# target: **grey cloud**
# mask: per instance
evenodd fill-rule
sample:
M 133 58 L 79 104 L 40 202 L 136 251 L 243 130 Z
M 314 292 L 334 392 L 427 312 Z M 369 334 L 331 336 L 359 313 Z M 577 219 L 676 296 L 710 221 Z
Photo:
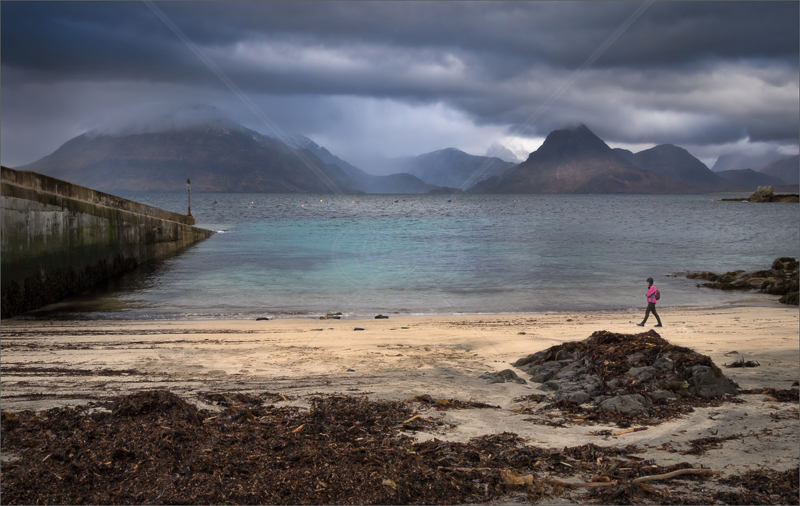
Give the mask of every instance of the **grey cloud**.
M 798 2 L 654 2 L 619 38 L 572 82 L 571 76 L 641 4 L 637 2 L 162 2 L 156 3 L 238 86 L 265 106 L 265 112 L 288 130 L 324 133 L 325 127 L 347 132 L 347 122 L 366 121 L 369 111 L 342 111 L 343 103 L 364 105 L 375 99 L 404 105 L 404 111 L 428 115 L 441 104 L 444 111 L 456 112 L 478 132 L 501 131 L 538 138 L 568 123 L 585 123 L 608 142 L 724 145 L 741 140 L 798 142 Z M 238 110 L 234 119 L 247 122 L 252 117 L 203 63 L 141 2 L 3 2 L 1 24 L 3 97 L 31 104 L 26 112 L 4 100 L 3 131 L 11 121 L 34 125 L 34 116 L 64 125 L 68 133 L 112 113 L 124 121 L 136 108 L 203 102 Z M 36 106 L 36 85 L 49 92 L 50 109 Z M 353 132 L 376 130 L 374 126 L 353 128 Z M 95 92 L 93 100 L 81 88 Z M 58 117 L 72 114 L 72 122 Z M 442 143 L 452 139 L 442 133 Z

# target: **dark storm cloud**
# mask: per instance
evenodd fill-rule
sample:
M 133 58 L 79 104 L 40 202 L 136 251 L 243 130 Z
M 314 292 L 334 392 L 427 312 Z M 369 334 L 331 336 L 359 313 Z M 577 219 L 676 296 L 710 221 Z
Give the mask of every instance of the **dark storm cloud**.
M 154 4 L 243 91 L 275 107 L 274 97 L 314 97 L 308 103 L 321 110 L 337 110 L 325 97 L 357 97 L 365 104 L 374 99 L 405 103 L 408 111 L 438 115 L 442 105 L 479 129 L 505 129 L 513 135 L 539 137 L 570 123 L 585 123 L 608 142 L 718 145 L 746 140 L 798 144 L 798 58 L 800 9 L 797 2 L 413 2 L 205 2 L 163 2 Z M 3 67 L 3 98 L 21 96 L 33 101 L 37 90 L 48 90 L 50 103 L 62 97 L 85 105 L 91 99 L 74 93 L 102 97 L 109 84 L 153 106 L 183 96 L 209 97 L 220 107 L 231 92 L 145 2 L 2 2 L 0 59 Z M 293 114 L 278 106 L 276 114 L 308 133 L 333 123 L 303 107 L 303 100 L 292 100 Z M 98 118 L 114 108 L 111 94 L 96 105 Z M 3 127 L 23 113 L 12 107 L 12 120 L 3 120 Z M 369 120 L 346 115 L 353 123 Z M 80 125 L 91 121 L 87 112 Z M 338 126 L 345 136 L 348 124 Z M 85 91 L 75 92 L 78 81 Z
M 275 41 L 336 46 L 365 45 L 387 46 L 397 50 L 426 49 L 433 52 L 450 51 L 463 55 L 472 54 L 491 73 L 506 77 L 532 65 L 543 64 L 558 68 L 576 68 L 637 8 L 635 2 L 299 2 L 169 2 L 157 4 L 200 47 L 233 46 L 242 41 Z M 179 42 L 142 2 L 49 3 L 3 2 L 3 63 L 59 73 L 107 73 L 113 77 L 156 65 L 156 71 L 173 66 L 175 79 L 196 66 Z M 798 2 L 656 2 L 629 28 L 612 50 L 600 57 L 594 66 L 649 66 L 678 65 L 708 58 L 760 58 L 797 60 L 798 34 Z M 150 78 L 150 71 L 138 76 Z

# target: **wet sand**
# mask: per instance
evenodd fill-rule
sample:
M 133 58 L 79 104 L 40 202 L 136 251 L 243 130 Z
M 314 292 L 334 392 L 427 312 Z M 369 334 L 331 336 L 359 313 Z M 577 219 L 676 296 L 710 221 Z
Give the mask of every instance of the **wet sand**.
M 427 394 L 436 399 L 470 400 L 495 405 L 501 409 L 427 410 L 423 416 L 438 417 L 444 422 L 436 432 L 414 432 L 415 438 L 463 441 L 478 435 L 514 432 L 534 445 L 555 448 L 592 443 L 606 446 L 635 444 L 646 451 L 638 456 L 666 465 L 682 462 L 722 471 L 724 477 L 766 467 L 780 471 L 796 467 L 800 458 L 800 429 L 797 404 L 772 402 L 763 394 L 740 395 L 745 402 L 698 409 L 688 415 L 640 431 L 617 436 L 595 435 L 605 429 L 618 433 L 620 427 L 600 425 L 545 426 L 513 411 L 536 404 L 514 399 L 542 392 L 534 382 L 491 384 L 477 377 L 485 372 L 507 370 L 519 358 L 563 342 L 584 340 L 597 330 L 635 334 L 644 330 L 636 326 L 644 311 L 609 311 L 536 314 L 476 315 L 345 320 L 292 319 L 267 321 L 39 321 L 7 320 L 2 322 L 0 396 L 3 412 L 81 404 L 148 389 L 165 388 L 200 406 L 213 409 L 198 398 L 197 393 L 280 393 L 295 399 L 286 404 L 307 406 L 311 394 L 332 393 L 395 400 Z M 708 356 L 743 389 L 790 388 L 800 375 L 798 308 L 777 304 L 754 307 L 692 308 L 664 308 L 659 310 L 665 326 L 655 330 L 672 344 L 689 347 Z M 721 437 L 742 434 L 701 455 L 682 455 L 690 441 L 713 435 Z M 743 358 L 761 364 L 752 368 L 721 367 Z M 644 331 L 656 323 L 652 316 Z

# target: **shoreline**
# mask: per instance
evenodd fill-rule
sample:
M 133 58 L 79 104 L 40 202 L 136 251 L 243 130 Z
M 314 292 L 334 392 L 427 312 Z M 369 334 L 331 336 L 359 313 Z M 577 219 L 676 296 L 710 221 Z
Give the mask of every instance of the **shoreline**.
M 1 321 L 5 323 L 15 321 L 28 322 L 194 322 L 254 321 L 258 318 L 267 318 L 271 321 L 324 320 L 324 312 L 310 313 L 278 313 L 252 312 L 240 317 L 183 315 L 179 316 L 167 315 L 160 317 L 143 318 L 135 314 L 128 317 L 103 317 L 101 312 L 81 312 L 77 314 L 96 314 L 101 315 L 96 317 L 77 317 L 69 312 L 60 313 L 52 309 L 55 317 L 46 316 L 47 313 L 39 309 Z M 639 307 L 623 307 L 591 309 L 524 311 L 457 312 L 427 313 L 410 313 L 390 311 L 352 314 L 342 313 L 341 320 L 358 321 L 375 319 L 377 315 L 385 315 L 392 319 L 486 316 L 506 316 L 510 317 L 540 314 L 593 313 L 625 313 L 641 311 L 643 315 L 646 303 Z M 742 298 L 735 300 L 708 304 L 666 305 L 658 305 L 659 310 L 676 310 L 680 311 L 725 309 L 740 307 L 791 307 L 791 305 L 779 303 L 777 296 L 754 292 L 750 294 L 742 294 Z M 326 314 L 336 314 L 334 310 Z M 112 314 L 124 314 L 123 311 Z M 37 316 L 40 311 L 45 314 Z M 755 297 L 745 297 L 751 294 Z M 48 308 L 59 304 L 55 303 Z
M 487 369 L 501 363 L 503 369 L 518 359 L 557 343 L 584 340 L 596 330 L 633 334 L 649 330 L 656 321 L 652 316 L 645 327 L 635 327 L 645 313 L 643 309 L 627 309 L 522 313 L 449 314 L 389 316 L 386 320 L 369 317 L 322 319 L 311 317 L 279 318 L 259 321 L 254 319 L 162 320 L 34 320 L 14 318 L 3 321 L 1 331 L 2 399 L 19 386 L 34 388 L 48 383 L 48 375 L 20 381 L 10 367 L 23 368 L 31 363 L 63 366 L 62 376 L 79 363 L 84 376 L 91 377 L 86 368 L 157 370 L 154 362 L 163 366 L 162 371 L 179 383 L 185 379 L 189 364 L 200 373 L 195 381 L 215 385 L 225 376 L 245 376 L 261 382 L 270 379 L 281 365 L 292 360 L 285 349 L 297 349 L 300 356 L 316 350 L 323 350 L 342 360 L 345 355 L 356 362 L 367 363 L 372 349 L 392 340 L 400 340 L 403 347 L 442 346 L 479 350 L 470 364 L 470 371 L 482 363 Z M 719 365 L 728 358 L 723 353 L 746 350 L 751 355 L 765 354 L 771 345 L 782 351 L 798 350 L 798 309 L 783 304 L 752 300 L 726 305 L 659 307 L 664 327 L 654 330 L 673 344 L 690 347 L 710 356 Z M 778 317 L 778 326 L 771 330 L 782 337 L 768 339 L 764 347 L 752 347 L 750 329 L 766 329 L 764 316 Z M 216 346 L 226 344 L 225 335 L 250 335 L 230 357 L 224 348 L 216 349 L 209 341 L 208 335 L 216 336 Z M 224 374 L 208 375 L 208 360 L 213 352 L 225 355 Z M 275 361 L 274 369 L 235 367 L 255 363 L 266 356 Z M 337 368 L 331 366 L 310 368 L 305 375 L 334 374 Z M 728 334 L 731 350 L 722 350 L 715 339 L 721 334 Z M 183 353 L 187 348 L 179 345 L 194 345 L 198 353 L 194 355 Z M 63 352 L 56 357 L 46 350 L 51 346 Z M 183 340 L 165 339 L 176 335 L 186 336 Z M 794 361 L 800 377 L 800 365 L 795 354 Z M 167 357 L 180 359 L 170 363 L 164 361 Z M 272 349 L 261 348 L 263 344 L 272 345 Z
M 551 414 L 542 410 L 538 423 L 520 411 L 541 409 L 543 404 L 521 398 L 543 393 L 528 375 L 509 365 L 518 359 L 563 342 L 584 340 L 597 330 L 631 334 L 652 330 L 653 316 L 644 328 L 636 327 L 645 310 L 630 310 L 402 317 L 330 320 L 300 319 L 256 320 L 98 320 L 84 321 L 4 320 L 0 333 L 1 397 L 3 413 L 93 403 L 145 390 L 166 389 L 202 409 L 222 409 L 203 400 L 207 393 L 282 394 L 292 400 L 274 404 L 308 409 L 314 396 L 334 394 L 400 402 L 416 396 L 486 403 L 497 409 L 443 409 L 421 406 L 421 416 L 442 422 L 436 429 L 413 432 L 415 439 L 463 442 L 486 434 L 515 433 L 531 445 L 552 448 L 583 445 L 636 445 L 640 457 L 664 466 L 684 462 L 721 471 L 724 478 L 763 468 L 779 471 L 796 468 L 800 459 L 800 433 L 796 403 L 771 402 L 763 395 L 750 393 L 738 396 L 743 402 L 696 408 L 693 412 L 650 426 L 646 430 L 614 436 L 617 425 L 568 423 L 557 427 L 541 423 Z M 743 390 L 789 389 L 800 376 L 800 350 L 797 307 L 775 303 L 770 305 L 664 308 L 659 313 L 665 326 L 655 330 L 667 341 L 706 354 Z M 725 441 L 701 455 L 690 455 L 663 449 L 687 450 L 694 439 L 742 435 Z M 514 369 L 528 384 L 490 383 L 479 377 L 482 373 Z M 741 359 L 760 363 L 758 368 L 728 368 L 723 366 Z

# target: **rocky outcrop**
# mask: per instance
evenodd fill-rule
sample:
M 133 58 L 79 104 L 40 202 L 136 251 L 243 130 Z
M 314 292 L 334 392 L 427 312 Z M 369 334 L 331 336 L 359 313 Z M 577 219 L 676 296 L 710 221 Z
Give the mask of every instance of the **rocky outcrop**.
M 760 203 L 767 202 L 800 203 L 800 195 L 796 194 L 774 194 L 774 186 L 759 186 L 755 192 L 750 197 L 744 198 L 732 198 L 720 199 L 723 201 L 735 201 L 758 202 Z
M 700 279 L 708 282 L 696 286 L 725 290 L 754 290 L 773 295 L 781 295 L 780 302 L 793 305 L 798 305 L 798 261 L 790 257 L 781 257 L 774 261 L 770 270 L 757 271 L 748 273 L 743 270 L 732 271 L 724 274 L 717 274 L 710 272 L 698 272 L 690 273 L 686 276 L 691 279 Z
M 635 335 L 597 331 L 584 341 L 564 343 L 530 355 L 515 362 L 513 366 L 531 375 L 531 382 L 541 383 L 539 389 L 553 393 L 554 399 L 577 404 L 590 404 L 599 411 L 629 415 L 647 415 L 652 407 L 680 397 L 719 398 L 725 395 L 736 395 L 739 386 L 724 375 L 711 359 L 688 348 L 673 345 L 651 330 Z

